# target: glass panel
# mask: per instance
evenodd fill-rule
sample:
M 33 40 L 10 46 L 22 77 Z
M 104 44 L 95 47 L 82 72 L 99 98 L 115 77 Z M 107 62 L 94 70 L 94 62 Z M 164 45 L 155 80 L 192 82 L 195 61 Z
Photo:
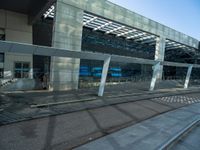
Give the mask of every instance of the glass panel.
M 24 78 L 28 78 L 29 76 L 29 72 L 23 72 L 22 77 Z
M 23 78 L 28 78 L 29 76 L 29 72 L 30 68 L 29 67 L 29 63 L 23 63 Z
M 29 69 L 29 63 L 23 63 L 23 69 Z
M 15 63 L 14 77 L 17 78 L 21 78 L 21 63 Z
M 15 72 L 14 77 L 17 78 L 21 78 L 21 71 L 19 70 L 15 70 Z
M 15 63 L 15 69 L 21 69 L 21 63 Z
M 15 78 L 28 78 L 29 77 L 30 63 L 24 62 L 18 62 L 16 63 L 15 64 L 15 73 L 14 74 Z
M 0 53 L 0 62 L 3 63 L 4 61 L 4 54 L 2 53 Z
M 0 78 L 3 78 L 4 74 L 4 71 L 1 67 L 0 69 Z

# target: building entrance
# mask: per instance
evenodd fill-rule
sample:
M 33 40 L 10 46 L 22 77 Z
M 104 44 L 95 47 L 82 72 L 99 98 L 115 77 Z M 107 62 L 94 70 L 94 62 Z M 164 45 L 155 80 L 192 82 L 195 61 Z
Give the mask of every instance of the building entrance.
M 36 89 L 48 89 L 49 85 L 50 73 L 50 58 L 49 56 L 45 56 L 33 55 L 33 76 L 36 82 Z

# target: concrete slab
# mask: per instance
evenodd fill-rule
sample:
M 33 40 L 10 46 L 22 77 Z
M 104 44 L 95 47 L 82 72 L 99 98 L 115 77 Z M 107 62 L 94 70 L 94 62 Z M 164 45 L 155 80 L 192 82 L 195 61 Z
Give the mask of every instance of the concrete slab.
M 177 145 L 175 145 L 170 149 L 175 150 L 190 149 L 198 150 L 200 146 L 200 137 L 199 139 L 200 131 L 200 127 L 199 125 L 187 134 L 180 140 L 175 144 Z
M 168 112 L 155 117 L 137 124 L 114 133 L 89 143 L 76 148 L 78 150 L 85 150 L 85 149 L 89 150 L 96 149 L 96 148 L 100 150 L 101 148 L 108 150 L 121 149 L 125 150 L 136 149 L 144 150 L 148 149 L 150 150 L 157 149 L 163 144 L 173 137 L 182 129 L 183 129 L 193 121 L 194 121 L 194 117 L 188 117 L 192 114 L 191 113 L 186 111 L 183 113 L 183 109 L 176 109 L 178 110 Z M 194 112 L 193 115 L 199 118 L 200 116 L 199 114 Z M 196 110 L 199 110 L 200 108 L 196 108 Z M 174 115 L 176 117 L 171 117 Z M 142 132 L 140 132 L 141 130 L 142 128 Z
M 140 105 L 138 105 L 138 102 L 131 102 L 133 103 L 128 103 L 117 105 L 119 108 L 128 113 L 131 114 L 131 115 L 139 120 L 143 120 L 153 116 L 157 114 L 156 112 L 144 107 Z
M 170 150 L 191 150 L 188 148 L 192 148 L 187 146 L 187 145 L 179 144 L 181 145 L 178 145 Z
M 59 144 L 60 145 L 66 146 L 68 144 L 67 141 L 78 138 L 82 137 L 82 136 L 90 134 L 98 130 L 95 124 L 87 112 L 78 112 L 76 113 L 58 116 L 47 118 L 18 123 L 17 125 L 15 124 L 9 126 L 5 126 L 0 128 L 1 136 L 0 144 L 4 150 L 11 149 L 34 149 L 32 150 L 39 149 L 37 150 L 45 148 L 44 147 L 48 149 L 52 148 L 51 146 Z M 11 136 L 6 136 L 8 135 L 13 135 Z
M 171 107 L 157 103 L 153 101 L 145 100 L 146 101 L 141 101 L 137 102 L 137 104 L 142 105 L 144 107 L 149 108 L 149 109 L 154 111 L 157 112 L 161 113 L 167 111 L 171 109 Z
M 176 119 L 178 119 L 182 121 L 186 120 L 184 119 L 190 120 L 191 118 L 195 118 L 194 115 L 194 111 L 193 113 L 191 112 L 186 111 L 183 109 L 178 110 L 180 111 L 171 111 L 174 113 L 170 113 L 166 114 L 166 116 Z
M 193 112 L 200 114 L 200 110 L 198 108 L 200 107 L 200 103 L 196 103 L 196 104 L 189 105 L 188 107 L 184 107 L 180 109 L 187 111 L 192 112 L 195 113 Z
M 103 129 L 109 128 L 119 125 L 123 123 L 127 123 L 133 120 L 128 116 L 125 115 L 115 108 L 111 106 L 107 107 L 106 107 L 90 110 L 91 114 L 95 121 L 98 125 L 96 125 Z
M 159 93 L 159 91 L 152 93 L 148 93 L 141 90 L 130 89 L 129 87 L 124 88 L 113 87 L 109 89 L 111 93 L 107 91 L 107 95 L 111 94 L 116 96 L 123 93 L 134 94 L 115 98 L 104 96 L 94 101 L 78 103 L 41 108 L 30 108 L 30 104 L 44 100 L 45 102 L 52 101 L 60 101 L 64 99 L 76 98 L 77 99 L 89 96 L 90 98 L 95 89 L 63 92 L 55 92 L 51 93 L 47 92 L 37 92 L 39 93 L 31 92 L 8 94 L 4 94 L 0 100 L 0 102 L 5 110 L 0 113 L 0 121 L 2 124 L 0 127 L 0 147 L 6 150 L 14 149 L 18 150 L 29 149 L 39 150 L 44 148 L 48 149 L 69 149 L 113 132 L 136 123 L 160 114 L 162 112 L 175 109 L 184 105 L 176 105 L 176 103 L 170 103 L 170 108 L 167 104 L 160 104 L 159 101 L 153 101 L 152 98 L 156 96 L 160 96 L 164 95 L 166 97 L 177 93 L 169 92 Z M 154 129 L 158 128 L 159 126 L 151 127 L 141 126 L 140 129 L 133 129 L 126 131 L 131 134 L 127 136 L 125 131 L 120 139 L 126 142 L 125 137 L 129 138 L 126 145 L 120 144 L 118 145 L 124 147 L 128 145 L 131 146 L 130 140 L 134 138 L 137 143 L 143 138 L 142 135 L 147 134 L 145 138 L 151 137 L 153 133 Z M 187 122 L 182 122 L 175 125 L 175 130 L 162 131 L 166 136 L 178 129 Z M 175 117 L 168 116 L 169 120 L 173 123 L 169 126 L 173 125 Z M 200 108 L 196 106 L 190 105 L 193 110 Z M 110 138 L 111 143 L 116 143 L 115 139 Z M 13 124 L 7 125 L 2 125 L 5 123 L 11 123 L 12 121 Z M 177 94 L 187 94 L 182 91 Z M 13 122 L 28 120 L 23 122 L 13 123 Z M 190 112 L 188 108 L 184 111 Z M 179 121 L 185 120 L 182 117 Z M 200 97 L 198 93 L 195 97 Z M 165 126 L 163 122 L 160 126 Z M 119 138 L 122 133 L 119 133 Z
M 175 108 L 183 106 L 187 104 L 174 103 L 174 102 L 170 103 L 166 102 L 162 104 L 162 99 L 163 97 L 167 98 L 174 94 L 186 94 L 185 91 L 180 92 L 180 91 L 174 93 L 170 90 L 168 91 L 166 90 L 161 92 L 159 91 L 150 92 L 145 90 L 142 86 L 138 88 L 134 88 L 135 85 L 130 84 L 125 84 L 113 86 L 107 86 L 107 91 L 104 97 L 98 97 L 94 94 L 97 88 L 89 89 L 83 89 L 61 92 L 50 92 L 40 91 L 18 92 L 1 94 L 0 102 L 1 106 L 4 110 L 1 114 L 0 124 L 2 125 L 19 121 L 32 119 L 33 118 L 38 118 L 47 116 L 73 112 L 88 109 L 107 106 L 112 105 L 125 103 L 130 102 L 147 100 L 148 104 L 144 107 L 151 111 L 148 113 L 146 118 L 148 118 L 148 114 L 152 114 L 151 110 L 152 111 L 157 113 L 162 112 L 167 110 L 166 106 L 171 108 Z M 47 103 L 45 104 L 60 102 L 58 103 L 73 101 L 89 99 L 94 97 L 94 100 L 86 102 L 77 102 L 73 104 L 69 103 L 64 104 L 55 106 L 50 106 L 46 105 L 46 107 L 42 108 L 31 108 L 29 107 L 35 104 Z M 148 101 L 147 99 L 151 99 L 156 97 L 158 100 L 150 100 L 157 103 L 160 103 L 156 104 Z M 196 98 L 200 97 L 197 93 Z M 190 94 L 189 98 L 192 98 L 192 95 Z M 144 119 L 144 117 L 140 117 L 138 118 Z M 172 99 L 176 100 L 176 97 Z M 164 106 L 158 105 L 160 104 Z M 149 115 L 150 117 L 153 115 Z

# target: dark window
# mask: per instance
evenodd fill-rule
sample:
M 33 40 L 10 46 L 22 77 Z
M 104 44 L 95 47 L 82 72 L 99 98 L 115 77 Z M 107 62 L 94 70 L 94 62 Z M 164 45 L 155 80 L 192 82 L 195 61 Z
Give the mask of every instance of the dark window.
M 5 40 L 5 30 L 0 28 L 0 40 Z
M 4 54 L 2 53 L 0 53 L 0 63 L 3 63 L 4 61 Z
M 3 78 L 4 76 L 4 69 L 2 68 L 0 68 L 0 78 Z
M 29 76 L 30 67 L 30 63 L 26 62 L 16 62 L 15 64 L 14 73 L 14 77 L 17 78 L 28 78 Z
M 5 40 L 5 35 L 0 34 L 0 40 L 6 41 Z

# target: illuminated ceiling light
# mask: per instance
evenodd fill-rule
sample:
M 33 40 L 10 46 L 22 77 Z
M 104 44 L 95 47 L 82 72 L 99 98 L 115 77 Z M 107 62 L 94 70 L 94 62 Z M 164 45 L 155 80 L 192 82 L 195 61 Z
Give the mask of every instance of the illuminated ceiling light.
M 95 31 L 105 27 L 113 23 L 111 22 L 107 22 L 109 23 L 106 23 L 98 27 L 93 29 Z
M 117 37 L 126 35 L 127 34 L 132 33 L 138 30 L 134 29 L 131 29 L 133 30 L 130 30 L 126 32 L 118 34 Z
M 55 6 L 53 4 L 44 14 L 44 18 L 50 17 L 51 18 L 55 17 L 54 16 L 54 12 Z
M 121 27 L 116 28 L 106 32 L 106 34 L 108 34 L 114 32 L 123 28 L 125 28 L 125 26 L 121 26 Z
M 86 21 L 86 22 L 83 23 L 84 26 L 91 22 L 95 21 L 98 17 L 95 17 L 91 18 L 91 19 Z

